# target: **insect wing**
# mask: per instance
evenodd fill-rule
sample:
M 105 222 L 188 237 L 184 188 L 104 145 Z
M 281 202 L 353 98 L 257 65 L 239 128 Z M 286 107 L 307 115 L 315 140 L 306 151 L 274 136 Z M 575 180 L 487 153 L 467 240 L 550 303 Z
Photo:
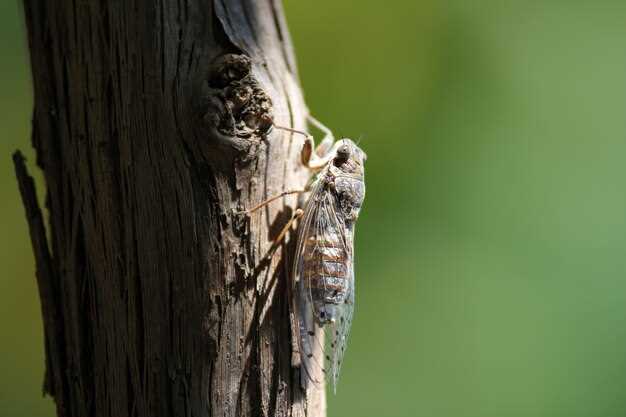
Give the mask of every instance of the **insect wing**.
M 337 382 L 351 322 L 354 303 L 354 279 L 352 263 L 352 240 L 337 214 L 334 197 L 318 183 L 308 201 L 299 231 L 294 269 L 300 337 L 299 346 L 303 375 L 303 386 L 308 380 L 318 385 L 321 381 L 321 375 L 329 370 L 332 376 L 333 386 Z M 315 317 L 327 308 L 334 310 L 335 323 L 322 327 Z M 323 294 L 346 294 L 338 297 L 342 301 L 336 304 L 328 304 L 323 301 Z M 343 277 L 337 280 L 337 291 L 327 287 L 328 278 L 320 280 L 320 276 L 331 277 L 338 274 Z M 347 271 L 337 271 L 346 267 Z
M 354 276 L 353 259 L 351 259 L 348 281 L 349 285 L 346 299 L 344 304 L 338 306 L 336 310 L 337 311 L 338 319 L 332 327 L 331 345 L 332 353 L 332 365 L 331 369 L 332 373 L 333 388 L 336 393 L 340 370 L 347 345 L 348 338 L 351 326 L 354 309 L 355 293 L 355 283 Z
M 316 385 L 321 383 L 324 370 L 323 349 L 323 331 L 314 318 L 314 305 L 304 281 L 304 263 L 303 254 L 305 243 L 311 232 L 310 228 L 314 218 L 317 214 L 316 206 L 313 202 L 321 191 L 319 185 L 314 187 L 305 207 L 305 212 L 298 230 L 298 238 L 293 270 L 294 275 L 293 284 L 294 289 L 293 294 L 295 302 L 294 310 L 296 314 L 298 333 L 298 344 L 301 367 L 301 385 L 306 388 L 310 382 Z

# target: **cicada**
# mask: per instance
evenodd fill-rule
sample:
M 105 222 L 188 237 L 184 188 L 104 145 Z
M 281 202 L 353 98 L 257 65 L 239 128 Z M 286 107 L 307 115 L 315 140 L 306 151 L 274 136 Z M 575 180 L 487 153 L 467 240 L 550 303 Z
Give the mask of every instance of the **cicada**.
M 351 326 L 355 302 L 354 239 L 355 225 L 365 196 L 364 167 L 366 155 L 352 140 L 345 138 L 335 142 L 327 129 L 314 119 L 312 120 L 328 134 L 315 151 L 312 137 L 304 132 L 288 128 L 282 129 L 306 135 L 301 155 L 303 164 L 313 171 L 314 176 L 307 190 L 309 194 L 302 208 L 297 209 L 291 222 L 287 224 L 277 239 L 282 239 L 293 221 L 299 220 L 295 255 L 291 273 L 291 305 L 296 323 L 292 327 L 297 337 L 303 386 L 307 387 L 309 382 L 321 384 L 320 374 L 331 379 L 335 392 Z M 277 196 L 255 207 L 252 211 L 279 197 Z M 293 193 L 289 190 L 281 195 Z

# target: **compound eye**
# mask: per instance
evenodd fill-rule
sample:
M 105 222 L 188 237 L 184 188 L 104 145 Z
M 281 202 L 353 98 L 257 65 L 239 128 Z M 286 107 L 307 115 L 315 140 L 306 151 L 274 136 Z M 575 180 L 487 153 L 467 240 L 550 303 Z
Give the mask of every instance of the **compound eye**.
M 349 158 L 351 153 L 350 148 L 348 145 L 345 144 L 340 146 L 337 150 L 337 158 L 340 159 L 345 160 Z

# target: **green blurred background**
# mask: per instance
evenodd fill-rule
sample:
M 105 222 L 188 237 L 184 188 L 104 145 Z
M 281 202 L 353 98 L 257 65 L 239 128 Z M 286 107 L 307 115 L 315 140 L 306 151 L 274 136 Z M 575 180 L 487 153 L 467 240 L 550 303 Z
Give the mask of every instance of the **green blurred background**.
M 286 8 L 308 103 L 314 114 L 341 135 L 359 138 L 368 155 L 367 198 L 357 232 L 357 307 L 351 338 L 337 395 L 329 395 L 329 416 L 519 417 L 613 417 L 626 416 L 626 4 L 622 1 L 464 1 L 286 0 Z M 10 152 L 18 147 L 31 154 L 28 135 L 32 100 L 21 13 L 16 2 L 4 0 L 0 16 L 3 50 L 0 107 L 0 161 L 2 278 L 0 282 L 0 415 L 5 416 L 53 416 L 51 400 L 40 397 L 43 368 L 42 331 L 31 250 L 10 162 Z

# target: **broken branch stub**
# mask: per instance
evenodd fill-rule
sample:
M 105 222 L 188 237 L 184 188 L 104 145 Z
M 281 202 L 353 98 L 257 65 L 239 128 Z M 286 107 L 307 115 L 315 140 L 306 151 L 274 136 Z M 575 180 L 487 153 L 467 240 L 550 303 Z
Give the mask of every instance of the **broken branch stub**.
M 250 58 L 242 54 L 226 54 L 217 58 L 212 64 L 208 76 L 206 93 L 204 100 L 205 106 L 203 120 L 212 138 L 222 145 L 226 145 L 237 151 L 239 158 L 244 161 L 254 159 L 259 143 L 264 139 L 271 129 L 273 122 L 273 112 L 272 101 L 255 77 Z

